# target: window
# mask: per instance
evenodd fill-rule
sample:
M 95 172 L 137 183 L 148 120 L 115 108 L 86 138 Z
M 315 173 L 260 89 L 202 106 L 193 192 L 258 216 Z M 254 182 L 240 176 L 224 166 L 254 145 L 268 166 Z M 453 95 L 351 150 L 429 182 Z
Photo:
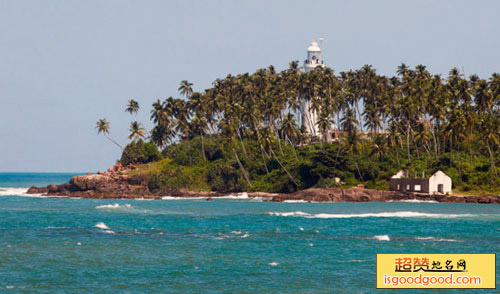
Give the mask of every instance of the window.
M 400 186 L 401 185 L 397 184 L 397 190 L 400 190 Z
M 407 184 L 406 189 L 408 192 L 410 190 L 410 186 L 411 185 Z
M 421 191 L 421 185 L 415 185 L 414 188 L 415 191 Z

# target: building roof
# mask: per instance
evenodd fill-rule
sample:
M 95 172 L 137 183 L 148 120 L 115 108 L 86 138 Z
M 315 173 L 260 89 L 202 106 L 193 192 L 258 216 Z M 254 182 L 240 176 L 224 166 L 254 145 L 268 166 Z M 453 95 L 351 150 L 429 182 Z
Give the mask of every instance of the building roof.
M 401 170 L 396 173 L 396 174 L 391 177 L 392 179 L 396 179 L 407 178 L 405 172 L 402 170 Z M 440 170 L 437 171 L 429 177 L 425 178 L 426 179 L 430 179 L 431 177 L 440 176 L 440 175 L 445 176 L 449 178 L 449 176 L 445 174 L 445 173 Z M 419 178 L 422 179 L 424 178 Z

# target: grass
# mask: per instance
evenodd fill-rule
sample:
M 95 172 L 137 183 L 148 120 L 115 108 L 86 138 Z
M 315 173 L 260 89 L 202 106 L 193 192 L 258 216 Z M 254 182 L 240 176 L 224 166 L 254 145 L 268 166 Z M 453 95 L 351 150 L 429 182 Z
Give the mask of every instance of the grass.
M 157 173 L 161 173 L 165 167 L 165 166 L 170 165 L 173 161 L 172 159 L 166 158 L 159 161 L 149 163 L 145 164 L 137 165 L 135 169 L 127 171 L 125 174 L 132 175 L 153 174 Z

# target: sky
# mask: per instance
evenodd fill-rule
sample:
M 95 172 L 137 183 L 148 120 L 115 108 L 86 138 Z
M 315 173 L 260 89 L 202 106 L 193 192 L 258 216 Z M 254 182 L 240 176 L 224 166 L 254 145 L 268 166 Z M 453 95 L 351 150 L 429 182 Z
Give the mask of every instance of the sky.
M 394 75 L 398 65 L 403 62 L 410 66 L 424 64 L 432 73 L 446 75 L 453 66 L 464 70 L 467 76 L 474 73 L 483 78 L 500 71 L 500 1 L 460 1 L 456 0 L 378 1 L 216 1 L 84 1 L 62 0 L 12 1 L 0 0 L 0 171 L 23 172 L 93 172 L 111 167 L 120 156 L 121 150 L 95 131 L 95 122 L 102 117 L 110 121 L 110 136 L 125 146 L 128 142 L 128 124 L 136 119 L 149 129 L 153 126 L 149 119 L 152 102 L 172 96 L 179 97 L 178 86 L 183 79 L 193 82 L 195 92 L 210 87 L 212 82 L 229 74 L 249 73 L 272 64 L 279 70 L 287 68 L 290 61 L 303 61 L 312 38 L 324 37 L 323 54 L 325 64 L 338 72 L 359 68 L 365 64 L 371 64 L 379 74 Z M 140 102 L 141 109 L 137 117 L 123 111 L 129 98 Z

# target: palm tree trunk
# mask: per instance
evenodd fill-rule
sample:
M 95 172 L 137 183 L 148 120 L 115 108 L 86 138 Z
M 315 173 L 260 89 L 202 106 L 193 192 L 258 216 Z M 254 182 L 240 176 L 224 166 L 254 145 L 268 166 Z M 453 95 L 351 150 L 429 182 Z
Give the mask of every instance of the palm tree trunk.
M 411 166 L 410 148 L 409 145 L 410 132 L 409 121 L 408 123 L 407 134 L 406 138 L 407 136 L 407 152 L 408 158 L 408 162 Z
M 123 152 L 124 149 L 121 145 L 105 134 L 105 137 L 120 148 L 121 148 Z
M 435 131 L 435 127 L 433 123 L 432 127 L 432 131 L 431 132 L 433 137 L 434 145 L 435 158 L 438 159 L 438 145 L 436 136 Z
M 486 139 L 487 147 L 490 155 L 490 159 L 495 172 L 495 176 L 498 178 L 498 173 L 495 163 L 494 158 L 490 145 L 488 141 L 488 139 Z
M 200 132 L 201 138 L 202 148 L 203 160 L 207 161 L 206 160 L 206 157 L 204 145 L 204 137 L 202 132 Z
M 287 169 L 284 166 L 278 158 L 272 148 L 270 148 L 270 150 L 272 154 L 276 160 L 286 173 L 291 180 L 296 186 L 296 187 L 300 187 L 299 186 Z
M 473 158 L 472 154 L 471 141 L 473 132 L 472 131 L 472 125 L 470 128 L 470 133 L 468 142 L 469 148 L 470 164 L 472 167 Z
M 453 165 L 453 144 L 452 135 L 450 135 L 450 167 L 454 166 Z
M 298 162 L 299 159 L 298 158 L 294 144 L 291 142 L 290 138 L 287 137 L 289 136 L 285 136 L 285 139 L 288 140 L 289 143 L 292 147 L 293 152 L 295 157 Z
M 116 145 L 120 148 L 121 148 L 121 150 L 131 158 L 133 157 L 131 156 L 130 155 L 121 145 L 105 134 L 104 134 L 106 138 Z
M 355 165 L 357 169 L 359 175 L 362 182 L 364 182 L 363 178 L 360 172 L 359 167 L 357 163 L 357 161 L 355 161 Z
M 275 133 L 277 137 L 278 141 L 278 143 L 281 155 L 285 156 L 284 155 L 284 154 L 281 144 L 281 140 L 280 138 L 277 130 L 275 130 Z
M 244 152 L 246 158 L 248 158 L 248 154 L 247 153 L 242 139 L 239 127 L 239 125 L 236 130 L 241 144 L 243 152 Z
M 235 149 L 233 147 L 232 149 L 238 164 L 246 181 L 251 188 L 253 187 L 251 183 L 247 173 L 240 160 Z

